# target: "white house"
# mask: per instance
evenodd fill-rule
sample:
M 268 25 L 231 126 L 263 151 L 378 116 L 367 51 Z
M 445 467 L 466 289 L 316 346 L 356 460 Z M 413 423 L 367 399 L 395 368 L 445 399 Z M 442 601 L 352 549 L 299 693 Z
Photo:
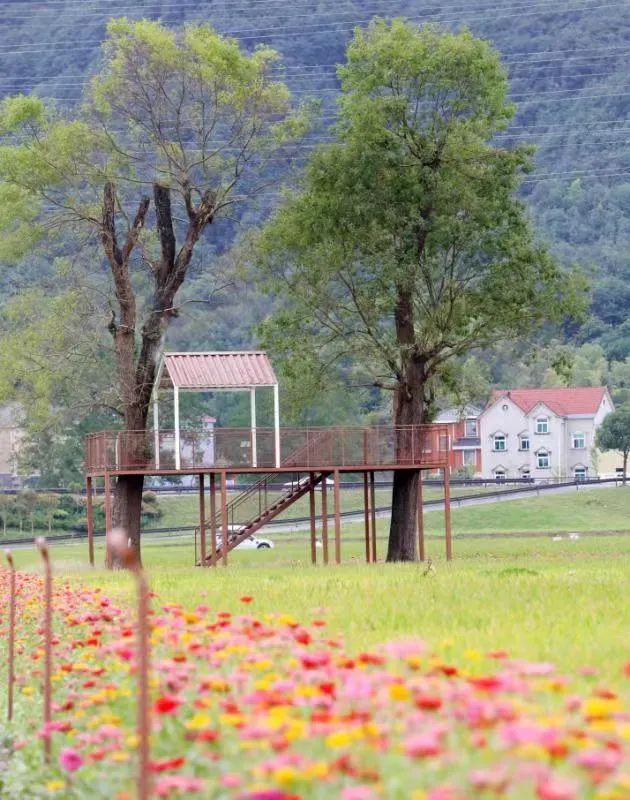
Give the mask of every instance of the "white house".
M 23 432 L 17 423 L 17 409 L 13 406 L 0 407 L 0 488 L 17 488 L 17 453 L 20 443 L 23 438 Z
M 538 480 L 560 477 L 584 478 L 597 475 L 597 455 L 595 445 L 595 433 L 607 414 L 615 409 L 607 387 L 585 387 L 581 388 L 563 388 L 496 390 L 480 418 L 480 429 L 483 476 L 500 478 L 529 477 Z

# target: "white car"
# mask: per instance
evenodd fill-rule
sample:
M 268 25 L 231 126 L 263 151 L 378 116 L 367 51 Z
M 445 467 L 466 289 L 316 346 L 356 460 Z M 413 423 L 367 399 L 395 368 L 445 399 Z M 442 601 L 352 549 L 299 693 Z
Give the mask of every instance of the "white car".
M 290 481 L 283 484 L 283 489 L 295 489 L 298 485 L 303 486 L 307 484 L 309 480 L 308 476 L 296 481 Z M 328 488 L 334 486 L 334 480 L 331 478 L 326 478 L 325 481 Z M 321 491 L 323 481 L 321 481 L 316 485 L 315 489 Z
M 273 549 L 274 545 L 273 541 L 266 539 L 261 539 L 252 535 L 236 546 L 234 549 L 253 550 L 260 550 Z M 221 537 L 217 536 L 217 547 L 220 548 L 221 544 Z
M 250 536 L 238 545 L 235 549 L 252 549 L 261 550 L 274 548 L 274 544 L 271 540 L 265 539 L 260 539 L 254 536 Z

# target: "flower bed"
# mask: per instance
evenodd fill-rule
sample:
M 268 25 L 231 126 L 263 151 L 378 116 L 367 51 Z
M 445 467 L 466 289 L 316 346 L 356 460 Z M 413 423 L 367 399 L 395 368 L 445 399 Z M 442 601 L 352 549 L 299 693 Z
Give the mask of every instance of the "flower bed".
M 630 799 L 630 712 L 616 692 L 590 677 L 591 690 L 577 695 L 568 679 L 548 664 L 522 662 L 501 651 L 485 654 L 469 652 L 455 664 L 448 645 L 435 650 L 421 641 L 393 642 L 371 652 L 348 654 L 319 618 L 304 624 L 287 616 L 256 618 L 252 598 L 243 596 L 243 614 L 236 616 L 202 606 L 189 610 L 152 598 L 153 725 L 152 754 L 153 793 L 158 797 L 196 797 L 231 800 L 298 800 L 302 798 L 356 800 L 454 800 L 501 797 L 547 800 Z M 16 721 L 0 726 L 5 749 L 0 748 L 0 797 L 133 798 L 134 794 L 136 676 L 133 613 L 95 590 L 55 583 L 55 657 L 53 723 L 41 728 L 42 646 L 38 628 L 42 599 L 42 581 L 34 575 L 19 574 Z M 8 574 L 0 572 L 2 641 L 6 643 Z M 49 767 L 43 763 L 42 738 L 51 737 L 53 760 Z M 630 678 L 630 666 L 620 670 L 620 682 Z

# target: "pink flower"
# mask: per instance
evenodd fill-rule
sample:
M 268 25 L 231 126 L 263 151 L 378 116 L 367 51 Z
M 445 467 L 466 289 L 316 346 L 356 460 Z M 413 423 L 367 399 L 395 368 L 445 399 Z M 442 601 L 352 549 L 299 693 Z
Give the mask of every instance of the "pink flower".
M 408 737 L 404 744 L 405 753 L 410 757 L 415 758 L 424 758 L 439 755 L 442 751 L 442 747 L 441 740 L 444 734 L 444 729 L 436 726 L 436 728 L 427 731 L 413 736 Z
M 537 797 L 540 800 L 577 800 L 578 796 L 578 787 L 577 782 L 558 777 L 550 777 L 539 784 L 537 790 Z
M 155 784 L 155 794 L 159 797 L 168 797 L 175 792 L 190 793 L 202 791 L 204 784 L 200 779 L 192 777 L 175 775 L 161 777 Z
M 83 759 L 78 751 L 70 747 L 62 748 L 59 758 L 59 763 L 63 770 L 70 773 L 77 771 L 83 765 Z
M 374 791 L 371 787 L 365 786 L 355 786 L 351 787 L 348 787 L 343 790 L 341 794 L 341 800 L 373 800 L 377 797 Z

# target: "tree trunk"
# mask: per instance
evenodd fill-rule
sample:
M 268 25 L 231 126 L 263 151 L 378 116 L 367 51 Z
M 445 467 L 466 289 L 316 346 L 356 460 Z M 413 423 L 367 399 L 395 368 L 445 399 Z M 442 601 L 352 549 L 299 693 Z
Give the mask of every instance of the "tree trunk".
M 141 508 L 144 483 L 144 475 L 131 475 L 119 476 L 114 489 L 113 506 L 113 526 L 122 530 L 129 541 L 131 546 L 135 550 L 137 558 L 141 560 Z M 107 567 L 116 567 L 120 565 L 113 558 Z
M 118 380 L 126 430 L 138 432 L 125 440 L 125 458 L 140 474 L 119 476 L 114 490 L 113 525 L 123 530 L 135 553 L 137 560 L 141 564 L 140 537 L 142 496 L 144 481 L 142 471 L 150 457 L 151 448 L 147 439 L 147 420 L 155 378 L 167 328 L 175 312 L 173 305 L 177 293 L 186 276 L 194 248 L 205 226 L 212 222 L 215 198 L 213 193 L 207 191 L 196 208 L 188 208 L 189 222 L 182 246 L 177 253 L 169 188 L 155 183 L 153 189 L 157 233 L 160 243 L 161 257 L 153 272 L 154 294 L 139 336 L 136 297 L 129 266 L 129 259 L 144 226 L 150 203 L 150 197 L 142 198 L 123 247 L 118 244 L 116 228 L 117 201 L 115 185 L 109 182 L 104 189 L 102 243 L 109 262 L 119 309 L 118 319 L 113 319 L 109 327 L 113 337 Z M 111 553 L 107 567 L 119 566 Z
M 410 292 L 400 290 L 396 311 L 396 326 L 398 343 L 401 347 L 402 367 L 394 402 L 394 424 L 396 428 L 396 454 L 399 462 L 410 461 L 419 442 L 414 440 L 411 430 L 399 426 L 420 425 L 424 420 L 424 388 L 425 376 L 424 361 L 415 353 L 415 333 L 413 323 L 413 310 Z M 416 469 L 399 469 L 394 472 L 392 495 L 392 507 L 387 558 L 388 562 L 417 560 L 417 539 L 418 473 Z

